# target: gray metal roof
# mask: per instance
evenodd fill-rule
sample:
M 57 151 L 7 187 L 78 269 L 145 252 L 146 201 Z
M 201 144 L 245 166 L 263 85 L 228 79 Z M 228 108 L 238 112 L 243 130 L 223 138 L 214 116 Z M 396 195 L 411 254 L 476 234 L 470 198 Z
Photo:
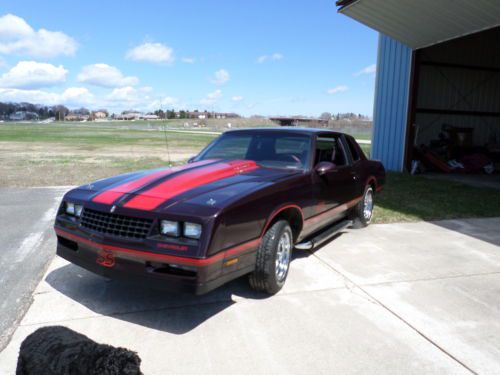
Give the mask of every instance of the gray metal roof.
M 500 25 L 500 0 L 344 0 L 337 2 L 340 12 L 415 49 L 421 48 L 459 37 L 495 27 Z

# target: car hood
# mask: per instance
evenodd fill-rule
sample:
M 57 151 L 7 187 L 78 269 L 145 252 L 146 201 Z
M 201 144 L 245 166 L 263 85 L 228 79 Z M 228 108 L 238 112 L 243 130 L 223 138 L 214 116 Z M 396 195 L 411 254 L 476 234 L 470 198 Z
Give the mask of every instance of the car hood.
M 176 167 L 159 169 L 128 174 L 97 181 L 93 183 L 79 187 L 78 190 L 87 192 L 87 198 L 94 203 L 110 205 L 131 209 L 150 211 L 164 211 L 182 202 L 190 204 L 192 208 L 200 205 L 221 208 L 231 202 L 252 192 L 303 172 L 295 170 L 263 168 L 253 161 L 245 160 L 222 161 L 218 160 L 206 160 Z

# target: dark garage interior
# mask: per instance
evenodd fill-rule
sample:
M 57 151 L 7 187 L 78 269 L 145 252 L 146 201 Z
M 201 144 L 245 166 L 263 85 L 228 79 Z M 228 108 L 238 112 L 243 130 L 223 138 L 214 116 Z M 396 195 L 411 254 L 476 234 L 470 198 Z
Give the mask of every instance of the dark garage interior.
M 490 175 L 488 184 L 500 184 L 500 50 L 498 42 L 500 38 L 500 27 L 495 28 L 416 50 L 413 55 L 414 62 L 410 86 L 409 113 L 407 140 L 406 168 L 415 172 L 432 172 L 467 175 L 460 179 L 471 180 Z

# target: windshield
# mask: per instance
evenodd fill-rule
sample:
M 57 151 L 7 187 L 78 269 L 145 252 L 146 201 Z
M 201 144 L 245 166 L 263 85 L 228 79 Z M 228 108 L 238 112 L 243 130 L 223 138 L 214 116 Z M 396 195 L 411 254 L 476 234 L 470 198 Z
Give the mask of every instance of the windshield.
M 221 136 L 204 150 L 195 160 L 218 159 L 232 160 L 236 159 L 253 160 L 262 166 L 271 168 L 306 169 L 310 153 L 311 137 L 298 134 L 268 133 L 249 133 L 233 134 L 229 133 Z

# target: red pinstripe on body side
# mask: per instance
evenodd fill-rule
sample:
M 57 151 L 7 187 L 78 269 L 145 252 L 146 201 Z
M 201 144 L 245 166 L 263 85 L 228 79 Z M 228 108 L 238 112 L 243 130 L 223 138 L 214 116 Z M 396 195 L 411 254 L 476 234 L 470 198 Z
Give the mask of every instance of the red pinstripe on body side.
M 80 236 L 72 234 L 58 228 L 55 228 L 57 235 L 89 246 L 98 250 L 122 253 L 128 254 L 143 259 L 147 259 L 160 260 L 176 264 L 196 266 L 206 266 L 221 261 L 226 258 L 237 255 L 259 245 L 260 241 L 260 238 L 255 239 L 220 252 L 208 258 L 191 258 L 172 255 L 161 254 L 116 246 L 102 244 L 98 242 L 87 239 Z
M 207 160 L 195 163 L 194 163 L 179 167 L 168 168 L 163 170 L 152 173 L 132 181 L 119 185 L 101 193 L 95 196 L 91 201 L 98 203 L 111 204 L 124 195 L 134 190 L 144 186 L 149 183 L 157 179 L 182 170 L 185 169 L 203 165 L 214 161 L 212 160 Z
M 123 207 L 144 210 L 151 210 L 156 208 L 169 199 L 174 197 L 187 191 L 218 180 L 234 176 L 241 173 L 245 173 L 259 168 L 257 164 L 253 161 L 239 160 L 234 160 L 188 171 L 173 177 L 154 187 L 141 193 L 141 194 L 134 197 L 123 206 Z

